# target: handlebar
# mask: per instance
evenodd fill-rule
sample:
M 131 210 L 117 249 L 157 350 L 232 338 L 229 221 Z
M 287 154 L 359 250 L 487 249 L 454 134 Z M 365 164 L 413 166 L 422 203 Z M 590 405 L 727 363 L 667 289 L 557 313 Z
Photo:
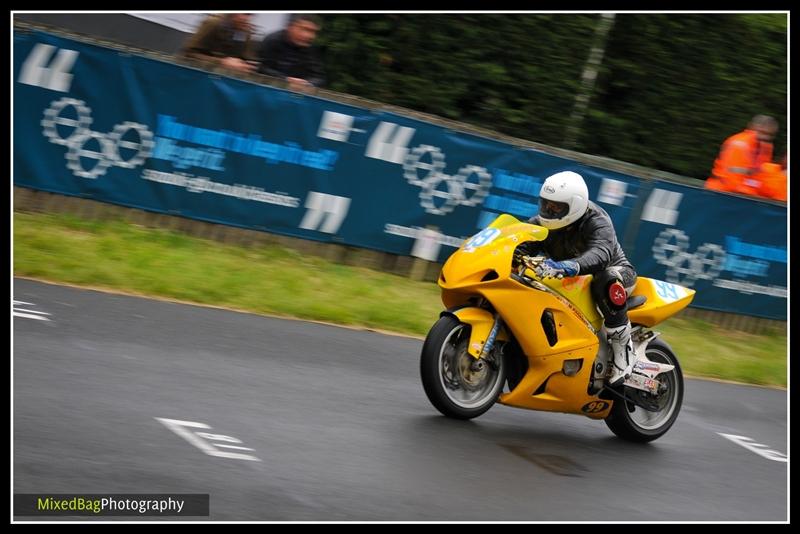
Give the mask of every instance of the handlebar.
M 537 279 L 543 279 L 547 277 L 541 277 L 540 270 L 541 266 L 547 258 L 546 256 L 533 256 L 523 255 L 518 258 L 520 262 L 520 269 L 518 274 L 523 275 L 526 268 L 531 270 Z M 560 273 L 554 277 L 558 279 L 563 279 L 563 274 Z

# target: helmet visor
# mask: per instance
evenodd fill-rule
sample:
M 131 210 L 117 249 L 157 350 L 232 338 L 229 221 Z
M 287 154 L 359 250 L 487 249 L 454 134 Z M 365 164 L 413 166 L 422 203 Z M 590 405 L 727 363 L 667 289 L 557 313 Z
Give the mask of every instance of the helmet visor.
M 569 206 L 567 203 L 550 200 L 540 197 L 539 202 L 539 216 L 546 219 L 560 219 L 566 216 L 569 212 Z

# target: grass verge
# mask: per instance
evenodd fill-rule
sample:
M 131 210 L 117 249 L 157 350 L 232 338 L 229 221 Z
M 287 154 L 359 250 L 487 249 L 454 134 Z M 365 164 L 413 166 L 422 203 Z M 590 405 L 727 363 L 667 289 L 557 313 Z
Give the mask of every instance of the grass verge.
M 432 282 L 416 282 L 406 278 L 362 268 L 332 264 L 320 258 L 275 245 L 246 248 L 193 237 L 169 230 L 145 228 L 118 220 L 107 221 L 85 220 L 70 215 L 14 212 L 14 275 L 233 308 L 260 313 L 289 316 L 423 336 L 438 317 L 441 306 L 438 287 Z M 686 374 L 757 384 L 786 387 L 787 361 L 787 337 L 780 334 L 756 335 L 723 329 L 700 320 L 676 317 L 656 327 L 678 355 Z

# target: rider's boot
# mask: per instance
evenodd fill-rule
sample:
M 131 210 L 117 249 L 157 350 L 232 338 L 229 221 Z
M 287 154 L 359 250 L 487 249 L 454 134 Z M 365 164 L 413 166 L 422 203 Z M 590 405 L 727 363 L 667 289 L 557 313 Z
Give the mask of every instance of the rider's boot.
M 633 344 L 631 338 L 631 325 L 629 320 L 625 325 L 613 328 L 604 327 L 608 341 L 613 353 L 612 366 L 612 373 L 608 380 L 608 385 L 612 387 L 620 385 L 631 375 L 634 362 L 634 355 Z

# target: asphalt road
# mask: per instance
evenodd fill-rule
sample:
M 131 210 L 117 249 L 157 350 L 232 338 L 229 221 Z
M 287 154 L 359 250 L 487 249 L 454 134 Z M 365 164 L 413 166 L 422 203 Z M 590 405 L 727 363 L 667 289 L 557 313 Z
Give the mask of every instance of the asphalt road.
M 675 425 L 664 437 L 644 446 L 618 440 L 602 422 L 573 415 L 525 411 L 498 405 L 479 418 L 468 422 L 445 419 L 429 404 L 419 381 L 418 360 L 422 342 L 416 339 L 92 291 L 15 279 L 13 335 L 13 493 L 210 493 L 210 516 L 193 520 L 324 521 L 788 521 L 787 444 L 787 391 L 688 379 L 683 409 Z M 749 448 L 720 435 L 743 436 Z

